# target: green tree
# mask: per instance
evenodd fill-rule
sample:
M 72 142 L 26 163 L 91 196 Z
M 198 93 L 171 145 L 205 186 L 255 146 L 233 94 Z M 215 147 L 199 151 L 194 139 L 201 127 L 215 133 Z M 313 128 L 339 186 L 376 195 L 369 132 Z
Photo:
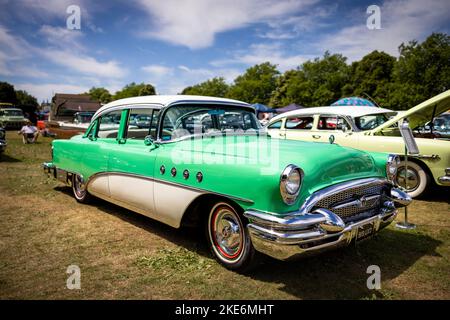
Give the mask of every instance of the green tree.
M 139 94 L 137 95 L 141 96 L 152 95 L 156 95 L 156 91 L 154 86 L 150 84 L 146 84 L 139 90 Z
M 100 101 L 102 103 L 106 103 L 110 102 L 112 97 L 108 90 L 102 87 L 92 87 L 89 91 L 88 93 L 90 96 L 92 100 Z
M 322 59 L 318 58 L 304 63 L 295 70 L 290 70 L 284 73 L 277 82 L 277 89 L 272 93 L 271 101 L 277 106 L 287 105 L 291 103 L 296 103 L 300 105 L 309 107 L 313 106 L 328 105 L 338 99 L 342 96 L 343 88 L 349 81 L 350 77 L 349 72 L 350 68 L 346 63 L 346 58 L 339 54 L 331 54 L 326 51 Z
M 450 36 L 442 33 L 433 33 L 423 42 L 419 44 L 417 41 L 411 41 L 407 44 L 402 43 L 399 47 L 400 56 L 394 68 L 393 74 L 395 85 L 390 88 L 391 90 L 401 88 L 400 92 L 392 92 L 390 104 L 397 103 L 403 108 L 409 108 L 448 89 L 450 85 Z M 413 93 L 414 100 L 411 96 L 405 96 L 409 93 Z
M 133 82 L 129 84 L 128 84 L 121 90 L 116 92 L 114 96 L 115 100 L 124 98 L 140 96 L 141 94 L 141 89 L 144 96 L 145 94 L 146 96 L 147 92 L 155 92 L 153 86 L 151 85 L 147 85 L 143 83 L 137 84 Z M 151 88 L 153 88 L 153 91 L 151 91 Z M 149 86 L 151 87 L 146 87 Z
M 31 95 L 27 92 L 23 90 L 18 90 L 17 92 L 16 90 L 17 104 L 20 106 L 26 106 L 34 108 L 37 108 L 39 104 L 38 103 L 37 99 L 33 96 Z
M 211 96 L 216 97 L 224 97 L 228 94 L 229 86 L 225 81 L 224 77 L 216 77 L 206 81 L 193 86 L 186 87 L 180 94 L 191 95 Z
M 228 97 L 244 101 L 250 103 L 256 103 L 269 104 L 272 93 L 276 88 L 276 81 L 279 76 L 279 71 L 277 70 L 275 65 L 266 62 L 247 69 L 244 74 L 236 78 L 233 85 L 231 86 L 227 95 Z
M 372 97 L 376 101 L 386 98 L 385 91 L 386 85 L 392 81 L 392 76 L 393 70 L 396 60 L 395 58 L 386 53 L 377 51 L 373 51 L 362 58 L 360 62 L 355 62 L 352 66 L 353 71 L 352 74 L 352 82 L 353 90 L 352 95 L 364 97 L 366 94 Z
M 17 98 L 16 93 L 14 89 L 14 86 L 6 82 L 0 82 L 0 102 L 5 102 L 15 104 L 17 103 Z

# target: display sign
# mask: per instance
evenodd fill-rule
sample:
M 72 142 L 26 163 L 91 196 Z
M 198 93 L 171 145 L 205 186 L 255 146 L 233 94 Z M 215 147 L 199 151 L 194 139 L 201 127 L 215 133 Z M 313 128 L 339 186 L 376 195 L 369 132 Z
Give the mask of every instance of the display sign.
M 399 128 L 400 132 L 405 144 L 407 151 L 409 155 L 418 155 L 419 153 L 419 149 L 416 142 L 411 129 L 407 120 L 405 118 L 403 122 L 399 122 Z

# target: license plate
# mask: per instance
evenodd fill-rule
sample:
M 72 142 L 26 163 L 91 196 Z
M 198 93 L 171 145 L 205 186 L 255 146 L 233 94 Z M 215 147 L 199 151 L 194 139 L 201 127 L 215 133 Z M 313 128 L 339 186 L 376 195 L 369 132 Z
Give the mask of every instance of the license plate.
M 373 223 L 369 223 L 358 227 L 357 235 L 356 237 L 356 241 L 359 241 L 365 239 L 369 237 L 373 234 L 374 230 L 374 225 Z

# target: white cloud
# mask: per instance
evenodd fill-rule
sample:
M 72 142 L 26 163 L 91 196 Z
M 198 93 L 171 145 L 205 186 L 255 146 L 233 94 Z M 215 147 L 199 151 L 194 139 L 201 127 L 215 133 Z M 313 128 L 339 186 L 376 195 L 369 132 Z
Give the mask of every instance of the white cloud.
M 120 78 L 126 75 L 127 71 L 119 65 L 117 61 L 112 60 L 104 62 L 101 62 L 90 56 L 79 54 L 66 50 L 62 51 L 50 50 L 41 50 L 41 54 L 54 63 L 63 66 L 80 73 L 88 75 L 94 75 L 109 78 Z
M 314 45 L 321 50 L 329 50 L 333 52 L 341 53 L 351 61 L 358 60 L 368 53 L 374 50 L 384 51 L 394 56 L 398 56 L 398 46 L 403 42 L 407 42 L 414 39 L 418 40 L 422 40 L 433 31 L 438 31 L 444 24 L 448 23 L 448 14 L 450 11 L 450 2 L 447 0 L 429 0 L 425 2 L 421 0 L 386 0 L 381 7 L 381 29 L 377 30 L 370 30 L 366 27 L 365 20 L 368 16 L 365 11 L 361 11 L 362 20 L 360 24 L 345 28 L 333 34 L 327 36 Z
M 287 55 L 286 50 L 281 43 L 276 43 L 272 44 L 253 44 L 246 51 L 240 50 L 233 53 L 231 58 L 217 60 L 210 62 L 214 66 L 220 66 L 236 64 L 241 64 L 249 66 L 266 62 L 269 62 L 277 65 L 280 71 L 284 71 L 295 68 L 304 62 L 311 58 L 311 56 L 305 55 Z
M 15 88 L 20 90 L 24 90 L 37 98 L 39 102 L 43 100 L 49 99 L 56 93 L 72 93 L 76 94 L 86 92 L 89 90 L 89 86 L 84 86 L 67 84 L 55 83 L 36 84 L 34 83 L 18 83 L 14 84 Z
M 40 28 L 39 33 L 40 35 L 44 36 L 45 40 L 51 45 L 59 47 L 66 47 L 78 50 L 84 50 L 84 46 L 80 42 L 84 35 L 81 31 L 77 30 L 70 30 L 64 27 L 56 27 L 48 25 L 44 25 Z
M 157 77 L 167 76 L 168 75 L 172 75 L 173 73 L 173 68 L 168 67 L 160 65 L 148 65 L 141 68 L 141 69 L 150 75 Z
M 253 23 L 267 22 L 271 19 L 279 18 L 300 11 L 318 0 L 280 0 L 276 1 L 266 0 L 187 0 L 183 1 L 173 0 L 134 0 L 137 4 L 150 15 L 150 30 L 143 30 L 144 35 L 162 40 L 170 43 L 187 46 L 192 49 L 204 48 L 213 44 L 215 35 L 218 33 L 241 28 Z

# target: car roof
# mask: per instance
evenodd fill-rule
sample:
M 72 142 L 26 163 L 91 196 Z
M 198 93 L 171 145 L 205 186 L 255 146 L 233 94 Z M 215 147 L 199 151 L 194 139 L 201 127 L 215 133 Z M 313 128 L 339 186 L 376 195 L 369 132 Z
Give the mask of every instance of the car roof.
M 379 114 L 390 113 L 394 115 L 398 112 L 391 110 L 377 107 L 363 106 L 326 106 L 322 107 L 305 108 L 291 111 L 278 115 L 271 120 L 271 122 L 276 121 L 280 119 L 285 117 L 302 115 L 321 114 L 332 114 L 356 117 L 367 115 L 375 114 Z
M 203 96 L 187 95 L 150 95 L 148 96 L 143 96 L 120 99 L 109 103 L 103 106 L 95 113 L 94 118 L 95 118 L 106 110 L 122 106 L 131 105 L 147 104 L 151 104 L 155 106 L 155 108 L 162 108 L 173 104 L 184 103 L 225 103 L 244 106 L 250 106 L 249 104 L 241 101 L 230 99 L 214 97 Z

